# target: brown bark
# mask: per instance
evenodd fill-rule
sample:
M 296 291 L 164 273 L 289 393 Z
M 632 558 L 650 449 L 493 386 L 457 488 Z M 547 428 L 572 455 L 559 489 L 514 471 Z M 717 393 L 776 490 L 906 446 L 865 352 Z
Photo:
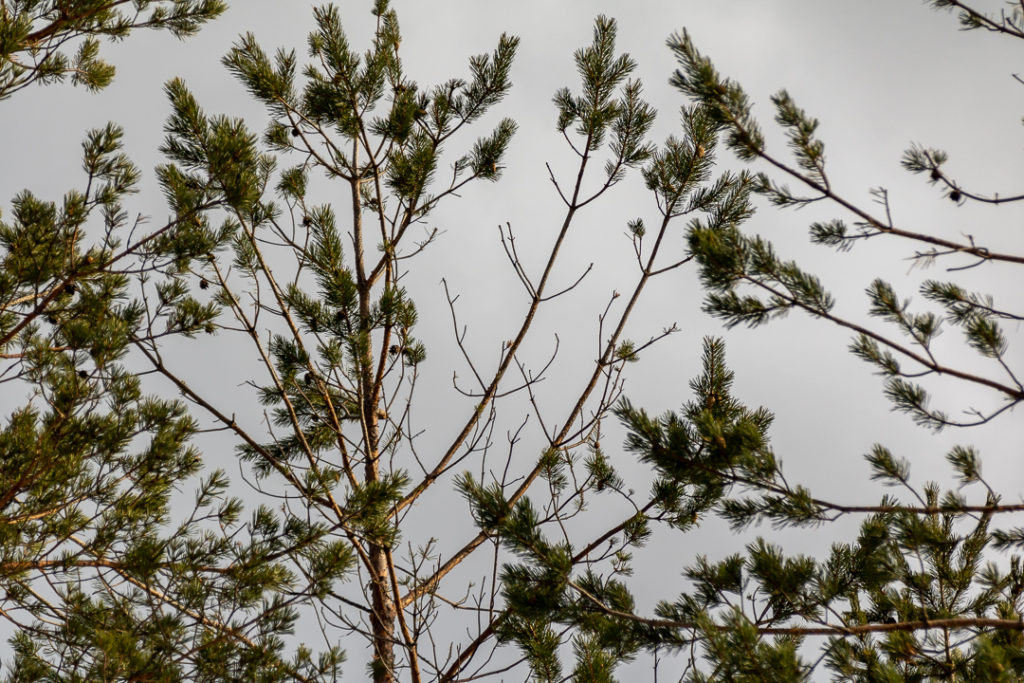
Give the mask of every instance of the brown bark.
M 388 567 L 388 549 L 381 539 L 372 539 L 369 545 L 371 608 L 370 622 L 373 645 L 372 675 L 374 683 L 392 683 L 396 682 L 394 650 L 397 612 L 390 585 Z M 367 344 L 360 360 L 359 377 L 359 393 L 361 421 L 365 451 L 364 483 L 380 481 L 379 458 L 378 390 L 374 374 L 374 358 L 372 344 Z M 359 194 L 360 181 L 356 180 L 350 184 L 353 210 L 353 243 L 359 301 L 360 331 L 369 338 L 372 330 L 372 281 L 367 278 L 363 245 L 364 236 Z M 353 159 L 357 158 L 358 148 L 354 146 Z
M 372 664 L 374 683 L 392 683 L 396 681 L 394 648 L 395 634 L 396 608 L 389 589 L 388 579 L 386 549 L 383 545 L 373 544 L 369 553 L 372 565 L 371 589 L 372 599 L 371 625 L 374 652 Z

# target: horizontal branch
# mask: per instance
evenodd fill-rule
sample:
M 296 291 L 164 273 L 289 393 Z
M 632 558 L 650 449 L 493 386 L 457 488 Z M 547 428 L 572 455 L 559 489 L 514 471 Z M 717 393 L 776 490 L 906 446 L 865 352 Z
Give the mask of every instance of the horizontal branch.
M 970 629 L 992 629 L 1018 631 L 1024 631 L 1024 620 L 970 617 L 961 618 L 927 619 L 890 623 L 875 623 L 850 626 L 838 625 L 828 625 L 804 627 L 757 627 L 759 633 L 764 636 L 850 636 L 901 631 L 907 632 L 920 630 L 943 629 L 957 630 Z M 610 616 L 654 627 L 693 630 L 699 630 L 706 627 L 696 623 L 644 617 L 610 608 L 598 598 L 571 580 L 568 585 L 578 592 L 602 612 Z M 715 623 L 714 630 L 721 632 L 733 631 L 737 627 Z
M 0 562 L 0 575 L 5 575 L 30 571 L 42 571 L 55 569 L 68 571 L 83 568 L 111 569 L 121 573 L 130 572 L 134 568 L 123 562 L 96 558 L 98 559 L 36 560 L 16 560 L 4 562 Z M 161 570 L 168 570 L 186 568 L 197 573 L 212 573 L 224 575 L 234 571 L 234 567 L 200 566 L 194 566 L 177 563 L 159 563 L 154 569 Z

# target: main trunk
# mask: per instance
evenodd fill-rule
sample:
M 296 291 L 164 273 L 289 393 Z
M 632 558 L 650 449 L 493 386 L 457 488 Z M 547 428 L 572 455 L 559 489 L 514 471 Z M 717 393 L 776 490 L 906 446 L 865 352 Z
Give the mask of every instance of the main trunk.
M 360 359 L 359 378 L 359 399 L 365 449 L 364 484 L 380 481 L 378 404 L 380 388 L 374 373 L 374 350 L 371 342 L 374 323 L 372 312 L 372 282 L 368 281 L 365 257 L 360 192 L 361 181 L 357 179 L 351 184 L 353 215 L 353 241 L 356 278 L 359 295 L 360 332 L 366 336 L 366 342 Z M 368 548 L 372 610 L 370 618 L 373 647 L 372 673 L 374 683 L 393 683 L 397 680 L 395 668 L 395 636 L 397 613 L 392 591 L 387 540 L 370 538 Z M 353 141 L 353 165 L 357 164 L 359 148 L 357 143 Z M 386 358 L 386 340 L 378 351 Z
M 392 683 L 396 681 L 394 648 L 395 644 L 396 607 L 393 597 L 388 560 L 388 548 L 384 539 L 376 538 L 369 542 L 370 585 L 372 605 L 371 622 L 374 656 L 372 661 L 374 683 Z M 366 429 L 365 436 L 368 445 L 365 478 L 366 483 L 380 481 L 377 444 L 379 428 L 375 411 L 376 403 L 370 383 L 372 376 L 365 372 L 363 380 L 364 387 L 363 418 Z
M 371 578 L 372 606 L 371 624 L 374 654 L 372 663 L 373 671 L 373 679 L 375 683 L 392 683 L 396 681 L 395 670 L 395 656 L 394 652 L 396 611 L 389 587 L 389 579 L 385 547 L 375 544 L 370 547 L 369 555 L 373 574 Z
M 370 563 L 370 585 L 372 605 L 371 622 L 374 655 L 372 665 L 374 683 L 393 683 L 397 680 L 395 669 L 395 648 L 396 607 L 393 597 L 389 567 L 388 548 L 384 539 L 370 539 L 368 552 Z M 364 358 L 360 381 L 362 421 L 365 426 L 364 437 L 366 445 L 365 483 L 380 481 L 379 454 L 378 448 L 379 430 L 377 410 L 377 392 L 374 384 L 372 356 L 368 349 Z M 370 320 L 368 286 L 361 302 L 361 314 L 365 322 Z M 369 334 L 369 325 L 365 324 Z

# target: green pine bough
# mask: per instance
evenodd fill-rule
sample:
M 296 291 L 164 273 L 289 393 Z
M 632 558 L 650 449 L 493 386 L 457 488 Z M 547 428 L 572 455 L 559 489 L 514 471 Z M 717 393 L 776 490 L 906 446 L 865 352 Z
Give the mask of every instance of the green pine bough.
M 207 114 L 182 79 L 165 84 L 170 113 L 156 175 L 172 215 L 158 228 L 129 220 L 128 202 L 141 181 L 114 123 L 86 134 L 81 186 L 54 203 L 22 191 L 0 223 L 0 347 L 3 381 L 23 398 L 0 427 L 0 613 L 13 629 L 8 680 L 297 680 L 452 681 L 512 675 L 546 681 L 606 681 L 648 658 L 685 680 L 1018 680 L 1024 673 L 1019 514 L 1024 508 L 984 478 L 978 450 L 958 445 L 947 456 L 958 488 L 914 482 L 909 463 L 878 444 L 866 455 L 872 478 L 899 491 L 871 504 L 823 499 L 785 476 L 768 438 L 774 415 L 735 396 L 722 338 L 704 339 L 701 370 L 679 410 L 654 417 L 624 397 L 624 377 L 647 350 L 679 331 L 673 323 L 650 333 L 629 324 L 654 283 L 696 266 L 705 292 L 704 309 L 730 326 L 760 326 L 794 309 L 852 332 L 851 351 L 875 367 L 895 408 L 932 430 L 1005 419 L 1024 394 L 1013 368 L 1011 325 L 1022 315 L 954 280 L 923 283 L 924 310 L 879 277 L 868 284 L 866 320 L 843 317 L 822 278 L 783 256 L 771 240 L 746 233 L 757 195 L 780 207 L 828 203 L 842 216 L 811 225 L 810 241 L 846 252 L 860 240 L 909 239 L 921 261 L 960 259 L 955 267 L 1024 263 L 1024 256 L 941 238 L 895 222 L 880 190 L 881 214 L 851 201 L 830 179 L 816 122 L 783 90 L 771 99 L 790 155 L 770 149 L 745 90 L 719 73 L 684 31 L 668 39 L 680 66 L 670 82 L 686 98 L 677 132 L 659 145 L 648 139 L 655 118 L 629 56 L 616 51 L 616 22 L 598 16 L 591 43 L 573 53 L 579 83 L 555 92 L 556 128 L 572 163 L 552 162 L 547 171 L 561 210 L 542 231 L 515 233 L 509 220 L 497 235 L 520 298 L 486 354 L 454 274 L 442 280 L 450 335 L 420 321 L 432 293 L 411 287 L 408 275 L 441 263 L 470 223 L 446 208 L 506 173 L 517 124 L 495 116 L 509 90 L 519 39 L 505 35 L 448 81 L 421 86 L 406 69 L 397 15 L 386 0 L 376 0 L 365 48 L 350 43 L 337 7 L 317 7 L 305 57 L 284 48 L 268 54 L 252 34 L 241 35 L 222 63 L 267 113 L 262 135 L 238 118 Z M 96 90 L 110 82 L 114 69 L 99 59 L 97 38 L 155 26 L 184 37 L 225 10 L 220 2 L 0 2 L 0 97 L 65 77 Z M 741 532 L 765 521 L 774 527 L 825 527 L 849 516 L 862 520 L 857 534 L 810 558 L 759 537 L 717 562 L 694 549 L 681 581 L 648 614 L 637 608 L 638 549 L 664 542 L 688 548 L 689 534 L 714 517 Z M 580 331 L 550 327 L 548 310 L 594 286 L 590 267 L 573 273 L 573 257 L 610 253 L 592 233 L 593 208 L 640 183 L 649 199 L 624 226 L 632 272 L 594 312 L 597 354 L 559 353 L 559 343 Z M 1022 196 L 978 193 L 952 180 L 943 151 L 914 145 L 902 160 L 955 203 L 1016 203 Z M 192 355 L 225 350 L 254 359 L 251 373 L 222 383 L 243 386 L 247 404 L 210 390 Z M 992 393 L 996 403 L 956 419 L 930 405 L 932 392 L 963 383 Z M 1020 11 L 990 16 L 960 2 L 933 2 L 958 11 L 962 27 L 1024 38 Z M 203 443 L 212 429 L 232 438 L 242 480 L 231 484 Z M 943 324 L 959 329 L 980 363 L 961 364 L 932 344 Z M 426 369 L 434 357 L 461 359 L 452 387 L 434 384 Z M 342 641 L 366 643 L 365 670 L 345 663 Z M 463 524 L 425 526 L 440 504 L 461 512 Z M 552 395 L 543 380 L 565 368 L 576 382 Z M 766 171 L 724 170 L 723 150 Z M 420 416 L 441 406 L 447 419 L 426 430 Z M 556 349 L 538 362 L 536 344 L 553 336 Z

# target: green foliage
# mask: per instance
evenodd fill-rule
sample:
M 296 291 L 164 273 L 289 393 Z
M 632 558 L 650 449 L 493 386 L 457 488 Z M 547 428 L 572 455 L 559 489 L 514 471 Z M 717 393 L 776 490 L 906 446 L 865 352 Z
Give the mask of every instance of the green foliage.
M 203 24 L 216 18 L 228 8 L 223 0 L 143 0 L 127 10 L 122 2 L 111 0 L 34 0 L 30 2 L 13 2 L 0 13 L 0 101 L 34 83 L 47 84 L 61 82 L 70 77 L 73 85 L 82 85 L 95 92 L 109 85 L 115 74 L 115 68 L 100 57 L 100 38 L 122 39 L 135 29 L 146 28 L 167 30 L 180 39 L 196 33 Z M 67 50 L 77 44 L 73 52 Z
M 581 81 L 582 95 L 576 96 L 567 88 L 560 89 L 554 96 L 554 103 L 558 110 L 557 128 L 564 136 L 567 130 L 575 125 L 574 132 L 583 139 L 582 149 L 574 148 L 585 159 L 604 144 L 605 136 L 611 131 L 612 138 L 610 149 L 613 156 L 605 165 L 606 187 L 616 183 L 623 178 L 626 169 L 638 167 L 650 158 L 655 147 L 645 141 L 646 135 L 654 121 L 655 111 L 641 99 L 642 87 L 639 81 L 626 79 L 636 68 L 636 62 L 627 54 L 615 56 L 615 41 L 617 30 L 615 21 L 602 15 L 596 19 L 592 46 L 577 50 L 573 55 Z M 615 98 L 616 88 L 620 89 L 620 96 Z
M 690 385 L 696 397 L 679 412 L 653 418 L 624 400 L 616 411 L 628 429 L 625 448 L 652 467 L 656 476 L 646 500 L 629 494 L 645 532 L 631 537 L 626 523 L 613 527 L 615 552 L 592 559 L 596 544 L 565 550 L 587 568 L 569 568 L 543 550 L 553 543 L 524 525 L 541 523 L 542 517 L 509 515 L 495 491 L 477 488 L 470 497 L 476 514 L 487 505 L 487 531 L 519 556 L 504 568 L 505 594 L 511 614 L 534 608 L 529 597 L 543 594 L 549 622 L 559 624 L 573 641 L 578 671 L 593 671 L 594 680 L 611 680 L 615 660 L 644 649 L 690 658 L 683 680 L 812 680 L 822 666 L 838 681 L 1018 680 L 1023 672 L 1021 556 L 998 556 L 995 549 L 1020 551 L 1024 530 L 995 523 L 1021 507 L 1001 504 L 999 492 L 984 478 L 980 453 L 971 446 L 954 446 L 946 456 L 958 488 L 944 491 L 937 482 L 914 483 L 910 462 L 877 443 L 866 457 L 873 479 L 897 491 L 871 506 L 834 503 L 788 482 L 768 444 L 769 412 L 748 409 L 731 396 L 732 375 L 725 367 L 721 342 L 705 341 L 704 373 Z M 1022 316 L 997 305 L 990 294 L 969 291 L 957 282 L 924 281 L 919 292 L 941 311 L 920 310 L 881 278 L 867 286 L 868 313 L 883 328 L 841 317 L 820 278 L 782 258 L 768 238 L 746 235 L 742 225 L 752 214 L 748 194 L 757 192 L 779 207 L 798 207 L 826 199 L 854 216 L 813 222 L 810 241 L 848 252 L 855 241 L 886 235 L 931 245 L 931 252 L 914 252 L 921 263 L 958 253 L 978 260 L 949 272 L 997 261 L 1019 265 L 1020 255 L 994 252 L 969 240 L 959 243 L 908 230 L 893 222 L 886 190 L 872 192 L 886 211 L 881 217 L 845 198 L 827 175 L 824 143 L 817 136 L 818 122 L 782 90 L 771 99 L 794 161 L 787 161 L 770 150 L 742 86 L 721 76 L 684 31 L 668 41 L 682 66 L 671 82 L 693 102 L 684 111 L 685 142 L 670 140 L 644 177 L 668 213 L 698 205 L 681 203 L 675 194 L 722 134 L 725 145 L 743 162 L 765 161 L 778 173 L 734 176 L 700 190 L 717 199 L 713 209 L 689 223 L 688 244 L 707 293 L 704 309 L 731 325 L 758 326 L 795 308 L 854 332 L 851 351 L 877 368 L 893 407 L 932 429 L 988 422 L 1024 400 L 1011 360 L 1011 339 L 1003 327 Z M 738 530 L 766 521 L 775 526 L 822 526 L 848 515 L 864 515 L 857 538 L 835 542 L 824 557 L 795 556 L 759 537 L 743 551 L 713 563 L 703 556 L 681 571 L 687 582 L 679 597 L 659 603 L 652 618 L 636 614 L 621 559 L 659 533 L 664 543 L 714 514 Z M 997 392 L 1004 400 L 996 409 L 967 411 L 975 419 L 960 422 L 929 406 L 930 394 L 921 378 L 940 375 Z M 1022 199 L 970 192 L 948 178 L 944 151 L 913 145 L 902 161 L 908 172 L 923 173 L 953 201 L 999 204 Z M 997 377 L 959 366 L 934 343 L 944 323 L 962 329 L 968 347 L 994 365 Z M 996 18 L 955 2 L 933 2 L 933 6 L 957 8 L 962 25 L 1022 38 L 1019 7 Z M 598 450 L 587 464 L 600 487 L 620 490 L 626 483 L 605 471 L 604 455 Z M 575 101 L 562 93 L 560 129 L 572 125 Z M 538 648 L 530 631 L 511 634 L 525 654 Z M 809 660 L 812 636 L 828 637 L 819 657 Z M 642 220 L 628 226 L 635 244 L 645 236 Z M 791 190 L 782 180 L 796 181 L 810 193 L 806 197 Z M 622 345 L 618 359 L 633 359 L 633 346 Z M 627 653 L 610 656 L 609 643 L 620 643 Z M 983 499 L 971 504 L 968 492 Z
M 711 122 L 726 132 L 726 143 L 741 159 L 748 160 L 755 158 L 764 145 L 763 136 L 753 118 L 749 99 L 740 86 L 731 80 L 721 78 L 709 59 L 699 53 L 687 32 L 683 31 L 670 37 L 668 44 L 683 68 L 674 73 L 670 82 L 692 99 L 705 105 Z
M 951 490 L 941 497 L 938 484 L 913 485 L 909 464 L 878 445 L 867 458 L 878 480 L 911 493 L 911 504 L 889 497 L 860 511 L 870 512 L 853 542 L 836 542 L 823 560 L 790 554 L 759 537 L 745 551 L 712 564 L 704 556 L 682 571 L 691 586 L 676 599 L 659 603 L 655 618 L 637 616 L 628 583 L 598 574 L 593 563 L 577 578 L 566 560 L 575 550 L 552 544 L 537 531 L 538 514 L 520 500 L 509 514 L 498 489 L 483 489 L 468 476 L 461 482 L 479 523 L 520 557 L 520 563 L 505 565 L 503 579 L 510 612 L 561 624 L 573 634 L 576 669 L 609 680 L 615 665 L 643 649 L 678 651 L 698 645 L 707 667 L 694 663 L 685 680 L 810 680 L 815 667 L 801 656 L 802 637 L 831 634 L 822 659 L 835 676 L 844 680 L 929 680 L 933 679 L 1010 680 L 1020 668 L 1022 639 L 1017 625 L 1023 609 L 1020 558 L 1014 556 L 1006 569 L 986 560 L 991 545 L 1019 545 L 1019 531 L 990 533 L 989 524 L 996 502 L 989 496 L 980 515 L 968 509 L 964 498 Z M 690 384 L 696 396 L 681 412 L 655 420 L 624 402 L 618 413 L 630 430 L 625 446 L 658 471 L 644 519 L 684 534 L 698 519 L 715 513 L 738 527 L 767 519 L 778 525 L 824 524 L 853 511 L 815 498 L 802 487 L 790 488 L 767 444 L 770 413 L 748 409 L 731 395 L 732 373 L 726 369 L 721 341 L 705 340 L 704 373 Z M 976 451 L 956 446 L 947 457 L 963 484 L 985 484 Z M 517 642 L 529 659 L 544 649 L 546 632 L 514 627 L 504 636 Z M 967 636 L 986 620 L 1009 627 L 975 639 L 968 648 L 943 645 Z M 627 539 L 624 547 L 644 545 L 647 535 Z M 543 671 L 559 670 L 548 654 Z
M 23 192 L 15 196 L 10 214 L 0 224 L 0 343 L 7 396 L 28 396 L 0 424 L 0 499 L 4 510 L 0 546 L 0 572 L 5 588 L 0 609 L 16 628 L 4 680 L 305 680 L 335 676 L 342 659 L 339 649 L 285 651 L 283 637 L 293 632 L 299 612 L 285 594 L 298 591 L 298 568 L 312 591 L 322 595 L 352 563 L 345 549 L 324 543 L 307 525 L 280 526 L 271 512 L 260 510 L 247 522 L 223 472 L 205 468 L 192 442 L 198 427 L 182 402 L 148 395 L 137 371 L 137 358 L 155 350 L 155 340 L 213 331 L 222 306 L 190 291 L 189 279 L 234 237 L 233 223 L 215 230 L 201 211 L 224 205 L 244 207 L 253 161 L 243 155 L 251 145 L 226 118 L 205 122 L 187 91 L 173 82 L 169 87 L 176 104 L 168 153 L 186 161 L 190 174 L 166 167 L 158 172 L 176 215 L 168 224 L 146 232 L 128 221 L 126 201 L 137 189 L 141 173 L 122 150 L 122 130 L 113 124 L 88 132 L 82 146 L 84 182 L 57 203 Z M 183 37 L 224 10 L 222 2 L 144 2 L 128 14 L 115 3 L 19 3 L 6 7 L 0 20 L 0 99 L 32 83 L 71 79 L 95 90 L 107 85 L 114 71 L 99 58 L 97 36 L 122 37 L 135 27 L 165 28 Z M 196 176 L 198 151 L 178 143 L 196 130 L 223 154 L 210 175 Z M 77 55 L 68 58 L 61 50 L 78 41 Z M 190 487 L 197 490 L 191 505 L 180 499 Z M 199 290 L 209 288 L 210 280 L 199 278 Z
M 121 130 L 111 126 L 89 133 L 84 146 L 85 190 L 67 193 L 62 208 L 26 193 L 16 196 L 10 221 L 0 223 L 0 307 L 4 319 L 5 383 L 28 383 L 32 388 L 30 401 L 7 416 L 0 432 L 0 486 L 6 511 L 0 543 L 0 571 L 7 586 L 2 610 L 25 628 L 15 635 L 9 680 L 35 680 L 52 677 L 87 680 L 157 676 L 166 681 L 233 671 L 280 680 L 310 665 L 304 656 L 286 664 L 278 634 L 292 630 L 297 613 L 272 595 L 294 586 L 294 575 L 272 556 L 263 560 L 256 527 L 239 523 L 240 501 L 227 495 L 227 479 L 219 472 L 206 473 L 190 514 L 171 513 L 172 496 L 201 472 L 200 455 L 189 443 L 197 428 L 182 403 L 147 396 L 125 361 L 132 347 L 149 339 L 144 303 L 129 283 L 132 272 L 156 278 L 159 301 L 149 320 L 166 319 L 166 334 L 191 334 L 217 317 L 217 308 L 190 297 L 179 272 L 191 262 L 189 249 L 162 253 L 160 232 L 123 244 L 125 198 L 134 191 L 138 172 L 120 149 Z M 290 547 L 287 534 L 273 533 L 265 540 L 281 549 Z M 328 653 L 325 671 L 337 666 L 337 653 Z M 231 625 L 241 614 L 264 619 Z M 253 545 L 235 543 L 252 532 Z M 91 245 L 88 236 L 96 230 L 101 238 Z
M 288 48 L 267 52 L 252 33 L 241 36 L 221 62 L 268 114 L 262 137 L 240 118 L 207 113 L 182 79 L 165 84 L 169 113 L 156 177 L 171 210 L 168 223 L 147 232 L 129 222 L 126 204 L 142 176 L 121 149 L 122 131 L 113 124 L 88 133 L 83 148 L 85 183 L 56 202 L 22 191 L 0 227 L 0 380 L 27 396 L 0 424 L 0 611 L 16 628 L 6 680 L 337 680 L 343 660 L 338 634 L 359 633 L 370 643 L 369 675 L 376 681 L 472 678 L 492 673 L 471 660 L 490 645 L 516 648 L 534 680 L 613 681 L 620 666 L 648 653 L 688 662 L 681 680 L 801 681 L 826 671 L 838 680 L 1018 680 L 1024 673 L 1022 529 L 996 523 L 1012 510 L 985 478 L 979 450 L 960 444 L 946 454 L 957 488 L 915 482 L 910 462 L 877 443 L 866 456 L 872 479 L 888 488 L 877 505 L 836 504 L 787 479 L 769 440 L 773 414 L 739 400 L 721 339 L 704 339 L 702 369 L 681 409 L 654 417 L 621 396 L 623 372 L 675 326 L 648 340 L 626 338 L 628 318 L 649 280 L 694 260 L 707 295 L 703 308 L 727 324 L 757 327 L 794 309 L 852 330 L 851 351 L 875 368 L 894 407 L 932 429 L 960 423 L 930 406 L 930 375 L 950 377 L 999 392 L 1002 405 L 970 414 L 983 423 L 1024 400 L 1012 368 L 1010 325 L 1022 317 L 954 281 L 925 281 L 924 308 L 878 277 L 866 287 L 868 324 L 843 318 L 822 278 L 783 256 L 770 239 L 745 232 L 756 194 L 783 208 L 830 201 L 852 215 L 812 222 L 810 241 L 846 252 L 858 241 L 884 235 L 930 244 L 920 261 L 956 254 L 1017 264 L 1021 258 L 910 231 L 893 222 L 884 189 L 874 193 L 887 211 L 880 217 L 844 199 L 829 177 L 818 121 L 782 89 L 770 99 L 792 160 L 774 155 L 743 87 L 720 74 L 683 30 L 668 41 L 681 66 L 670 82 L 686 96 L 677 132 L 659 146 L 647 140 L 654 118 L 630 55 L 616 52 L 616 21 L 599 15 L 590 44 L 573 53 L 579 84 L 555 92 L 556 128 L 578 157 L 572 186 L 549 173 L 566 212 L 538 279 L 520 258 L 509 225 L 500 238 L 527 297 L 520 327 L 505 337 L 491 375 L 472 357 L 450 293 L 456 345 L 471 369 L 468 418 L 456 432 L 419 449 L 413 397 L 427 355 L 408 264 L 436 241 L 437 228 L 415 238 L 434 209 L 478 180 L 499 181 L 517 126 L 512 117 L 465 138 L 507 95 L 519 39 L 501 34 L 492 52 L 470 57 L 465 73 L 434 84 L 418 84 L 402 58 L 400 25 L 387 0 L 375 0 L 368 48 L 355 47 L 335 6 L 317 7 L 304 58 Z M 639 267 L 635 289 L 600 313 L 600 351 L 571 408 L 552 417 L 534 392 L 541 380 L 520 352 L 542 304 L 577 287 L 551 294 L 549 280 L 577 213 L 631 173 L 639 173 L 661 220 L 635 218 L 626 225 Z M 140 0 L 131 9 L 103 0 L 14 2 L 0 11 L 0 100 L 33 82 L 71 81 L 97 91 L 115 74 L 99 55 L 99 40 L 147 26 L 186 36 L 225 9 L 219 0 Z M 740 552 L 714 560 L 696 552 L 679 564 L 680 582 L 644 617 L 632 590 L 644 576 L 644 546 L 666 541 L 689 549 L 689 533 L 712 517 L 739 533 L 755 526 L 821 528 L 847 515 L 860 515 L 859 531 L 814 558 L 751 535 Z M 262 375 L 244 378 L 263 412 L 261 426 L 196 387 L 178 347 L 216 333 L 259 362 Z M 258 505 L 232 497 L 224 473 L 209 470 L 192 442 L 201 429 L 182 402 L 148 394 L 155 373 L 233 438 Z M 532 457 L 511 456 L 526 423 L 510 435 L 506 462 L 494 467 L 497 401 L 517 392 L 527 396 L 543 438 Z M 971 192 L 950 180 L 943 151 L 913 144 L 901 161 L 956 203 L 1018 201 Z M 415 537 L 440 482 L 455 484 L 477 529 L 462 539 L 437 522 L 428 540 Z M 968 347 L 1002 379 L 955 367 L 935 344 L 943 324 L 960 329 Z M 1024 38 L 1019 11 L 991 17 L 952 1 L 933 6 L 958 9 L 962 25 Z M 648 468 L 639 494 L 601 439 L 612 416 L 625 428 L 624 453 Z M 477 632 L 442 640 L 443 608 L 476 616 Z M 488 549 L 484 581 L 450 588 L 462 561 Z M 717 170 L 721 146 L 745 162 L 767 162 L 772 174 Z M 320 652 L 291 638 L 313 616 L 325 636 Z M 686 252 L 666 256 L 680 217 Z M 585 525 L 594 512 L 604 515 L 599 533 Z M 596 189 L 586 171 L 601 157 Z M 510 367 L 524 383 L 506 387 Z
M 933 351 L 933 341 L 940 331 L 941 316 L 931 312 L 910 312 L 910 300 L 901 298 L 890 284 L 877 279 L 868 286 L 868 314 L 899 329 L 905 341 L 833 313 L 835 302 L 818 277 L 792 261 L 782 260 L 768 238 L 746 235 L 739 226 L 742 219 L 718 225 L 693 224 L 689 237 L 690 251 L 700 265 L 702 281 L 708 292 L 703 309 L 732 326 L 742 324 L 757 326 L 796 308 L 856 332 L 851 351 L 875 366 L 885 378 L 885 392 L 897 410 L 910 414 L 917 423 L 934 428 L 982 423 L 1024 400 L 1020 385 L 1006 360 L 1010 345 L 999 320 L 1019 320 L 1021 316 L 995 308 L 991 295 L 967 292 L 955 283 L 923 282 L 919 293 L 943 308 L 946 321 L 963 329 L 968 347 L 994 363 L 1003 380 L 994 380 L 974 372 L 959 371 Z M 730 148 L 744 162 L 765 161 L 778 172 L 774 177 L 762 172 L 754 176 L 748 187 L 779 207 L 799 207 L 826 199 L 853 216 L 855 231 L 842 218 L 813 222 L 809 229 L 812 242 L 848 251 L 856 241 L 888 235 L 928 246 L 928 251 L 917 250 L 911 258 L 924 266 L 938 257 L 962 253 L 979 259 L 975 264 L 996 261 L 1019 263 L 1017 255 L 996 253 L 975 244 L 971 235 L 962 244 L 908 229 L 893 222 L 887 190 L 872 191 L 885 213 L 879 216 L 847 199 L 828 179 L 823 143 L 815 134 L 819 122 L 799 107 L 785 90 L 772 96 L 776 121 L 784 132 L 795 163 L 791 163 L 767 148 L 747 95 L 738 84 L 720 75 L 707 57 L 698 51 L 686 32 L 673 36 L 669 42 L 681 65 L 671 82 L 705 111 Z M 967 411 L 978 420 L 959 421 L 930 406 L 929 392 L 918 378 L 947 374 L 998 391 L 1006 401 L 998 408 Z M 966 191 L 945 175 L 946 153 L 915 144 L 903 155 L 902 164 L 910 173 L 928 173 L 928 183 L 939 186 L 953 202 L 972 201 L 997 204 L 1021 199 L 992 197 Z M 1005 14 L 997 21 L 958 3 L 935 2 L 937 7 L 956 6 L 963 11 L 961 18 L 967 28 L 984 28 L 1022 38 L 1014 27 L 1019 14 Z M 810 191 L 809 197 L 797 194 L 775 176 L 795 181 Z
M 350 624 L 342 608 L 365 596 L 340 597 L 335 581 L 354 572 L 353 560 L 365 571 L 374 614 L 386 614 L 410 580 L 406 574 L 391 574 L 402 535 L 395 509 L 408 503 L 412 478 L 394 459 L 410 438 L 405 415 L 390 415 L 399 391 L 410 391 L 427 349 L 414 333 L 419 317 L 412 293 L 399 284 L 406 260 L 433 241 L 410 244 L 412 229 L 442 201 L 475 180 L 497 180 L 517 125 L 508 117 L 467 145 L 461 136 L 507 94 L 518 39 L 502 35 L 493 53 L 469 58 L 468 75 L 424 88 L 409 77 L 398 52 L 402 36 L 396 15 L 384 1 L 374 4 L 376 24 L 369 49 L 360 54 L 346 36 L 338 7 L 315 8 L 306 61 L 284 48 L 270 56 L 251 33 L 240 37 L 222 63 L 267 110 L 269 121 L 261 141 L 239 120 L 207 115 L 182 81 L 173 81 L 166 86 L 172 109 L 163 151 L 169 162 L 158 170 L 166 196 L 210 261 L 197 271 L 223 291 L 213 302 L 234 319 L 245 343 L 254 344 L 267 372 L 258 397 L 267 410 L 267 435 L 254 434 L 214 410 L 215 417 L 239 437 L 238 453 L 253 466 L 258 488 L 284 486 L 289 499 L 302 501 L 283 510 L 285 529 L 297 524 L 311 547 L 341 548 L 340 560 L 324 568 L 302 597 L 317 597 L 313 607 Z M 394 674 L 395 622 L 373 624 L 374 657 L 369 670 L 374 679 L 387 680 Z M 346 187 L 353 213 L 339 213 L 339 204 L 315 204 L 314 169 Z M 259 321 L 269 313 L 277 321 L 263 337 Z M 209 227 L 218 211 L 228 214 L 220 231 Z M 216 252 L 230 245 L 232 253 L 230 270 Z M 299 163 L 279 169 L 278 156 L 293 155 Z M 310 559 L 297 567 L 307 577 L 315 563 Z M 446 162 L 453 172 L 442 180 L 440 170 Z
M 929 4 L 938 9 L 956 10 L 959 23 L 964 30 L 982 29 L 1007 35 L 1018 38 L 1024 38 L 1024 15 L 1017 3 L 1011 2 L 1005 3 L 1011 8 L 1009 11 L 1001 10 L 998 16 L 980 11 L 956 0 L 929 0 Z

